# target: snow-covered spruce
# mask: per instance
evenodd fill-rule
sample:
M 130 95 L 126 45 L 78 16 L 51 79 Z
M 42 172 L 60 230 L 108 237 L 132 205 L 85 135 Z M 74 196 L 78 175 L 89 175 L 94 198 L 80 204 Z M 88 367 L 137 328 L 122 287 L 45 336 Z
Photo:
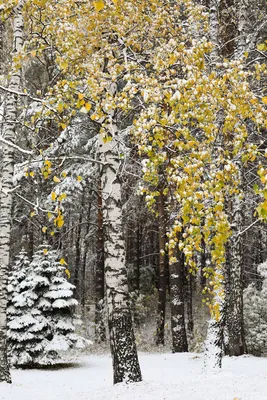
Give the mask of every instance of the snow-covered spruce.
M 58 260 L 58 255 L 56 251 L 50 249 L 46 246 L 40 246 L 38 250 L 35 254 L 29 268 L 20 265 L 24 271 L 20 274 L 25 277 L 18 283 L 17 288 L 13 293 L 12 276 L 9 287 L 10 301 L 8 311 L 8 331 L 9 353 L 11 363 L 16 366 L 22 366 L 26 367 L 42 365 L 49 365 L 57 363 L 61 361 L 61 352 L 74 347 L 82 347 L 86 345 L 86 340 L 81 338 L 74 333 L 75 328 L 73 322 L 74 309 L 78 302 L 73 297 L 74 285 L 70 284 L 65 277 L 65 268 Z M 18 274 L 17 268 L 19 265 L 18 260 L 15 264 L 14 273 L 16 277 Z
M 244 291 L 244 322 L 246 342 L 248 352 L 256 355 L 260 355 L 267 352 L 267 261 L 259 265 L 257 269 L 260 278 L 261 277 L 262 281 L 257 287 L 255 283 L 250 284 Z

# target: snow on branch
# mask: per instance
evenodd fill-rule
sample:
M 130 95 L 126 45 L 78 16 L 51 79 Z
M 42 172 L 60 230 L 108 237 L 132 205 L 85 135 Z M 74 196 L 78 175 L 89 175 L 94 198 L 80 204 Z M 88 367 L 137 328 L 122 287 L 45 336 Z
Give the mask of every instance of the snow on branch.
M 22 148 L 11 142 L 7 140 L 2 136 L 0 136 L 0 142 L 1 142 L 7 145 L 12 147 L 17 150 L 23 154 L 32 155 L 34 154 L 33 151 L 27 150 Z

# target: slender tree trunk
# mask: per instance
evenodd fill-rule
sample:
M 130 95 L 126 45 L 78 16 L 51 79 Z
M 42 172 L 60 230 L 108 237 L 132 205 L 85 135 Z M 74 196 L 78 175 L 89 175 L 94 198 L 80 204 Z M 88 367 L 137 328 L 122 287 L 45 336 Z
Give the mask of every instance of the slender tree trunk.
M 201 249 L 202 251 L 200 255 L 200 283 L 203 289 L 205 287 L 206 283 L 205 271 L 206 263 L 206 248 L 204 236 L 202 233 L 201 245 Z
M 87 255 L 89 247 L 89 238 L 88 238 L 90 227 L 90 223 L 91 209 L 92 201 L 89 200 L 89 205 L 87 213 L 87 221 L 88 221 L 85 233 L 85 239 L 84 250 L 82 268 L 82 273 L 81 292 L 81 304 L 84 308 L 85 306 L 86 292 L 86 273 L 87 259 Z M 91 189 L 89 193 L 91 196 Z
M 102 174 L 103 212 L 105 243 L 105 274 L 106 290 L 111 351 L 113 362 L 114 384 L 121 382 L 137 382 L 142 380 L 140 367 L 138 359 L 129 300 L 129 296 L 125 260 L 125 241 L 123 236 L 122 221 L 121 188 L 118 173 L 120 163 L 116 140 L 117 125 L 110 125 L 108 135 L 112 135 L 113 140 L 103 141 L 102 135 L 100 135 L 100 156 L 103 163 Z
M 156 343 L 158 345 L 164 345 L 165 316 L 166 302 L 166 259 L 165 255 L 166 245 L 166 223 L 165 210 L 164 197 L 161 193 L 158 200 L 159 227 L 159 246 L 160 250 L 159 259 L 158 287 L 158 299 L 157 320 Z
M 77 299 L 81 298 L 80 287 L 80 276 L 81 256 L 81 239 L 82 227 L 83 215 L 81 210 L 79 217 L 78 224 L 76 231 L 75 252 L 75 256 L 74 275 L 73 284 L 75 285 L 74 296 Z M 84 205 L 84 204 L 82 199 L 82 210 Z
M 234 196 L 232 208 L 232 216 L 233 218 L 231 227 L 232 229 L 232 236 L 230 240 L 230 250 L 229 255 L 230 259 L 229 278 L 229 290 L 227 290 L 228 297 L 227 301 L 228 307 L 227 323 L 228 339 L 228 352 L 230 356 L 238 356 L 244 354 L 245 348 L 243 313 L 243 289 L 242 285 L 243 255 L 243 243 L 242 236 L 239 234 L 242 229 L 243 223 L 243 214 L 242 209 L 244 205 L 242 200 L 238 196 Z
M 105 298 L 104 300 L 105 292 L 104 287 L 105 283 L 104 276 L 104 243 L 103 220 L 103 215 L 102 192 L 102 188 L 101 181 L 99 178 L 98 191 L 98 202 L 97 225 L 98 225 L 97 232 L 97 252 L 96 273 L 95 277 L 96 281 L 95 290 L 95 330 L 96 340 L 100 343 L 106 341 L 106 332 L 103 317 Z
M 11 379 L 7 359 L 6 336 L 6 318 L 7 296 L 7 278 L 9 262 L 10 250 L 11 216 L 12 208 L 12 193 L 13 183 L 14 161 L 14 149 L 12 145 L 15 141 L 16 131 L 16 127 L 15 123 L 9 121 L 15 121 L 17 117 L 17 96 L 9 92 L 6 101 L 6 123 L 4 129 L 4 134 L 5 138 L 11 145 L 3 144 L 3 166 L 1 188 L 0 213 L 0 382 L 5 381 L 10 383 Z M 14 35 L 13 44 L 15 53 L 19 52 L 22 48 L 23 42 L 23 31 L 22 2 L 19 3 L 15 10 L 13 31 Z M 15 70 L 13 66 L 9 84 L 9 89 L 16 91 L 20 91 L 21 70 Z
M 169 267 L 170 279 L 170 288 L 171 310 L 171 319 L 172 341 L 172 353 L 181 352 L 187 352 L 188 350 L 187 336 L 186 334 L 184 312 L 184 294 L 183 290 L 184 274 L 184 260 L 182 254 L 178 253 L 177 262 L 173 263 L 170 263 Z
M 224 308 L 224 283 L 219 278 L 222 274 L 221 268 L 216 265 L 214 267 L 215 271 L 216 287 L 215 296 L 213 302 L 213 309 L 218 312 L 212 312 L 208 325 L 207 336 L 205 343 L 204 365 L 205 369 L 214 371 L 221 368 L 223 352 L 222 350 L 223 342 L 224 321 L 222 313 Z M 209 14 L 210 32 L 210 39 L 213 44 L 213 49 L 210 56 L 212 63 L 216 63 L 219 58 L 219 8 L 221 4 L 221 0 L 210 0 L 209 6 L 210 6 Z M 206 249 L 206 266 L 210 267 L 211 263 L 210 256 L 210 249 Z M 223 117 L 222 113 L 218 113 L 217 118 L 217 125 L 219 126 Z M 223 141 L 220 137 L 219 141 Z
M 209 320 L 207 335 L 205 343 L 204 366 L 206 371 L 213 371 L 215 372 L 220 370 L 222 364 L 223 348 L 223 331 L 222 314 L 218 320 L 213 318 Z
M 239 194 L 235 195 L 232 201 L 231 214 L 231 220 L 232 236 L 230 240 L 230 251 L 229 292 L 228 306 L 227 325 L 229 338 L 228 339 L 228 351 L 230 356 L 238 356 L 244 354 L 245 348 L 244 328 L 243 317 L 243 289 L 242 285 L 243 255 L 243 242 L 241 233 L 244 223 L 243 210 L 244 208 L 242 180 L 243 168 L 240 155 L 237 158 L 236 165 L 239 172 L 237 179 L 239 183 L 238 188 Z M 237 13 L 237 25 L 238 37 L 235 48 L 235 58 L 242 57 L 246 47 L 246 5 L 244 0 L 236 0 L 235 9 Z
M 193 278 L 192 274 L 189 273 L 189 275 L 186 284 L 186 300 L 187 308 L 186 306 L 187 312 L 187 326 L 188 338 L 192 340 L 193 338 L 194 323 L 193 314 Z

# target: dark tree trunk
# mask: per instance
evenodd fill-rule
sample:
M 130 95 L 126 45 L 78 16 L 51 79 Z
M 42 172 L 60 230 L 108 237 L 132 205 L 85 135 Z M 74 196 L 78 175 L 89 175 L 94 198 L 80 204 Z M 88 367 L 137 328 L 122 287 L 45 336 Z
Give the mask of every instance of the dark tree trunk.
M 87 224 L 85 233 L 84 248 L 83 260 L 82 264 L 81 279 L 81 286 L 80 284 L 81 292 L 81 304 L 84 308 L 85 305 L 86 293 L 86 273 L 87 259 L 87 255 L 89 247 L 89 236 L 88 238 L 90 228 L 90 224 L 91 210 L 92 200 L 90 201 L 89 199 L 89 205 L 87 213 Z M 91 194 L 91 189 L 89 192 L 89 197 Z
M 81 242 L 82 221 L 83 218 L 82 211 L 79 216 L 78 224 L 76 232 L 75 251 L 75 255 L 74 276 L 73 283 L 75 286 L 74 297 L 77 299 L 81 298 L 80 297 L 80 289 L 79 285 L 80 281 L 79 277 L 80 273 L 81 255 L 81 246 L 80 242 Z
M 188 337 L 191 339 L 193 339 L 194 322 L 193 315 L 193 277 L 189 272 L 188 278 L 186 284 L 186 292 L 187 314 L 187 327 Z
M 104 288 L 104 248 L 103 225 L 103 213 L 102 194 L 101 181 L 99 181 L 98 190 L 98 202 L 97 225 L 97 257 L 95 277 L 95 330 L 96 340 L 100 343 L 106 341 L 106 333 L 105 326 L 103 318 L 104 306 L 105 301 L 104 300 L 105 293 Z
M 187 352 L 188 350 L 187 336 L 186 334 L 184 312 L 184 294 L 183 290 L 184 276 L 184 266 L 183 257 L 180 253 L 177 258 L 177 262 L 173 263 L 169 265 L 170 281 L 170 288 L 171 310 L 171 319 L 172 341 L 172 353 L 181 352 Z
M 202 233 L 201 245 L 201 249 L 202 251 L 200 255 L 200 283 L 203 289 L 205 287 L 206 283 L 205 269 L 206 265 L 206 248 L 205 243 L 204 236 Z
M 166 302 L 166 258 L 165 254 L 166 246 L 166 223 L 164 198 L 161 193 L 158 200 L 159 226 L 159 246 L 160 250 L 159 259 L 158 287 L 158 299 L 157 320 L 156 343 L 158 345 L 164 345 L 165 316 Z

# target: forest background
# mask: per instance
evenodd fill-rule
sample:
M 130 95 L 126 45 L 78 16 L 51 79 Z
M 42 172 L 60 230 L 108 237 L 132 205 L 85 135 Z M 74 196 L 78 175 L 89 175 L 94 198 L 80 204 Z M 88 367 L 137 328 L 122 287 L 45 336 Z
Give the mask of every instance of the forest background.
M 266 352 L 267 300 L 265 291 L 267 242 L 265 221 L 267 216 L 266 157 L 266 2 L 234 0 L 208 1 L 71 1 L 35 1 L 1 1 L 0 49 L 1 67 L 1 127 L 0 290 L 0 342 L 1 380 L 10 380 L 6 360 L 6 318 L 8 265 L 14 265 L 15 257 L 24 249 L 31 260 L 43 245 L 43 258 L 50 248 L 57 252 L 60 264 L 65 266 L 65 275 L 75 286 L 75 295 L 86 325 L 94 323 L 96 341 L 105 342 L 109 331 L 114 367 L 114 383 L 124 380 L 137 381 L 141 379 L 133 329 L 134 324 L 140 343 L 155 341 L 156 345 L 164 345 L 166 331 L 170 331 L 172 352 L 202 349 L 207 330 L 206 348 L 210 365 L 220 367 L 223 351 L 230 355 L 240 355 L 247 351 L 259 354 Z M 147 341 L 147 324 L 155 328 Z M 209 312 L 211 322 L 205 324 Z

